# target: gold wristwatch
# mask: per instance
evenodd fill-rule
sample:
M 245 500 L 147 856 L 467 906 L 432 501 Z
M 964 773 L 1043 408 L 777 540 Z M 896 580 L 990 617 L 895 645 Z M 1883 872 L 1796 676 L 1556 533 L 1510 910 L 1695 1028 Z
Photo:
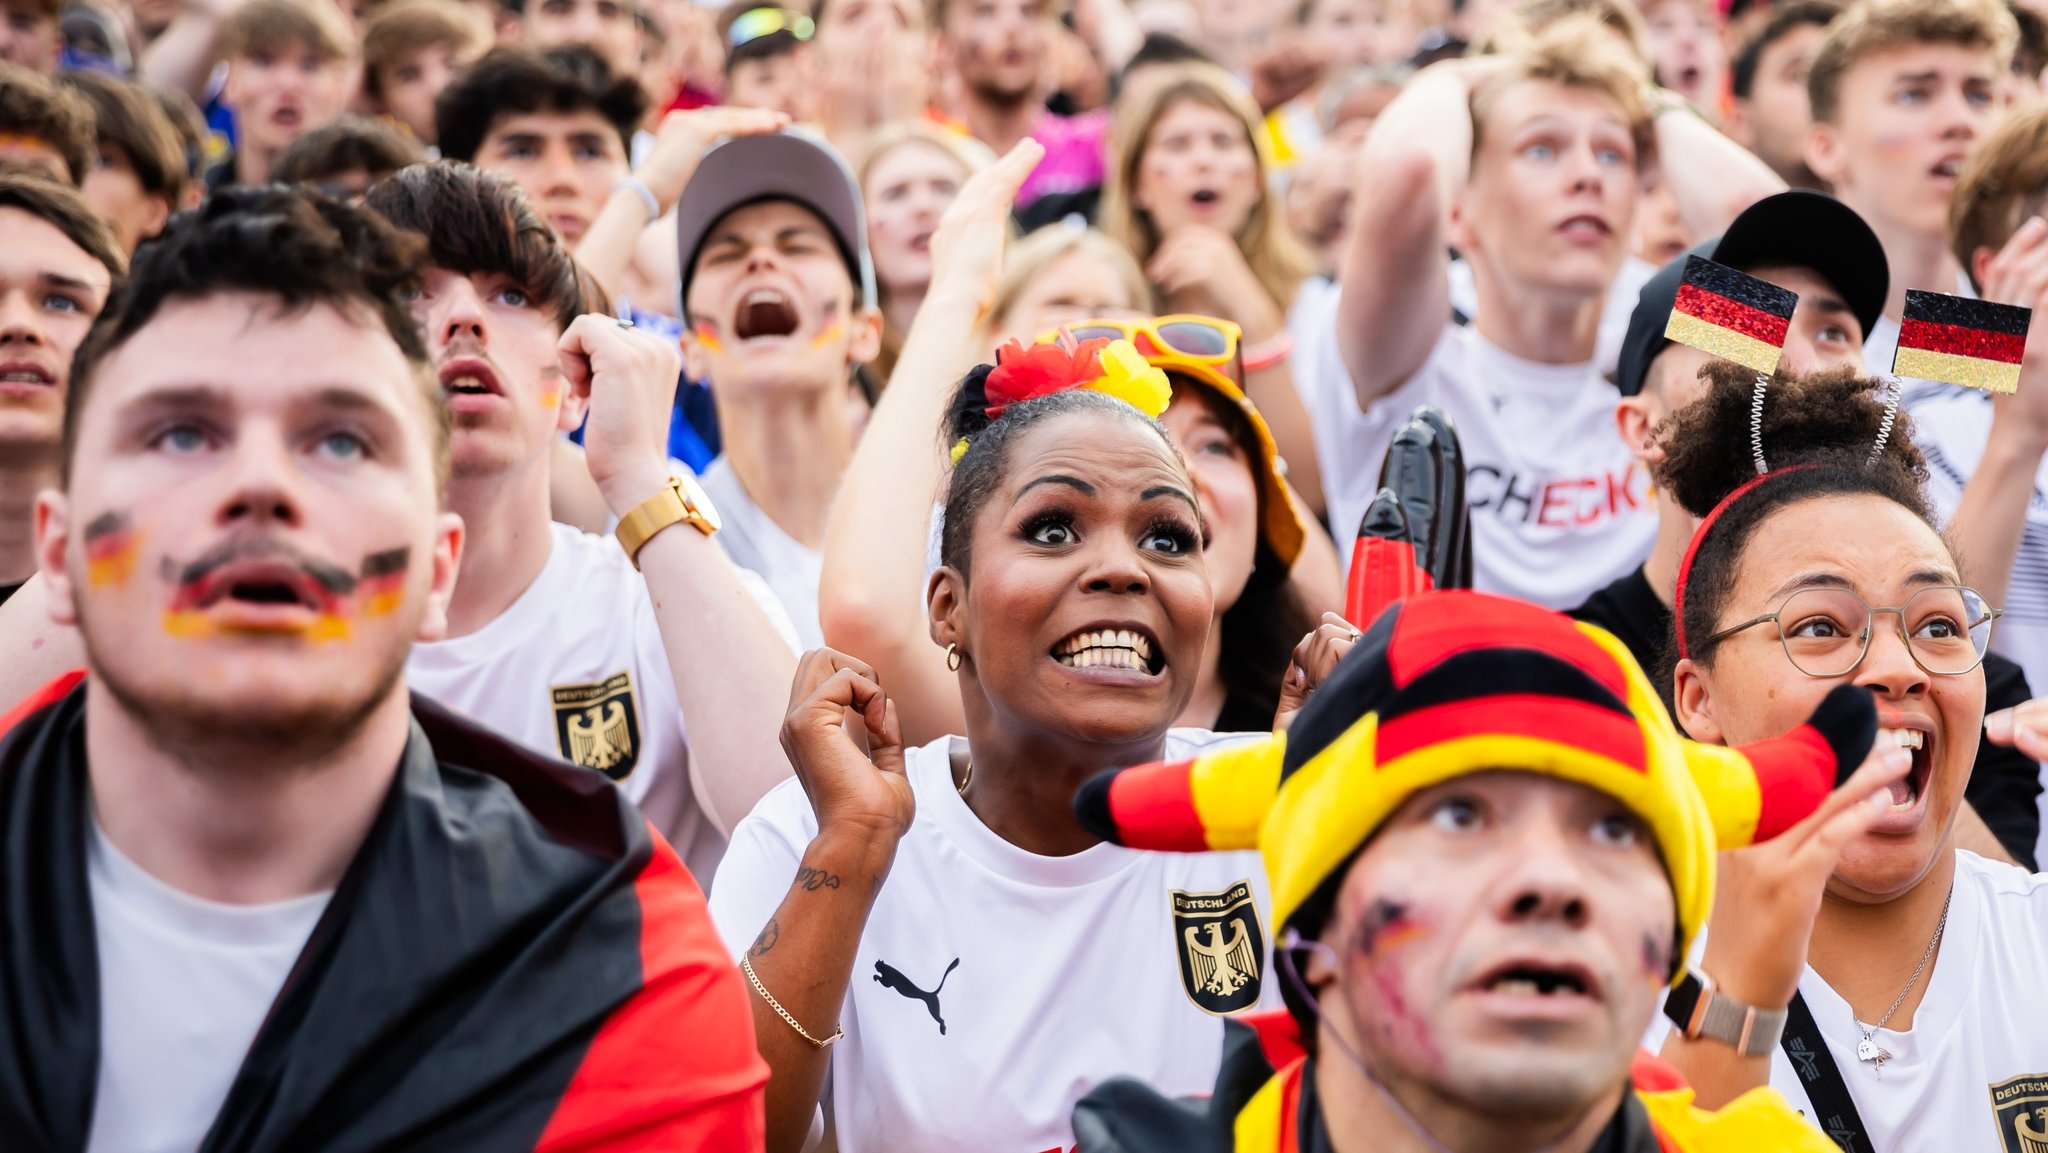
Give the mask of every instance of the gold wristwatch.
M 621 519 L 615 530 L 616 537 L 637 571 L 639 564 L 637 554 L 654 535 L 678 523 L 687 523 L 708 537 L 720 530 L 721 523 L 713 504 L 694 476 L 670 475 L 667 485 L 641 503 Z

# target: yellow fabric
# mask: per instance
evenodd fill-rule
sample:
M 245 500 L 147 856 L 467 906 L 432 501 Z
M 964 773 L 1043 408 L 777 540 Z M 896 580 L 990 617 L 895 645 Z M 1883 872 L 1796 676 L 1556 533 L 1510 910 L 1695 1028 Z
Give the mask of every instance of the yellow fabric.
M 1279 1149 L 1282 1130 L 1283 1077 L 1276 1075 L 1267 1080 L 1236 1116 L 1234 1124 L 1234 1148 L 1241 1153 L 1274 1153 Z
M 1278 787 L 1285 747 L 1284 734 L 1197 757 L 1190 770 L 1190 794 L 1209 847 L 1214 850 L 1235 850 L 1256 848 L 1262 818 L 1271 806 Z
M 1839 1148 L 1823 1133 L 1799 1115 L 1776 1090 L 1766 1087 L 1751 1090 L 1720 1110 L 1711 1112 L 1694 1106 L 1692 1089 L 1637 1093 L 1655 1126 L 1684 1153 L 1840 1153 Z
M 1100 363 L 1105 373 L 1102 377 L 1088 383 L 1084 387 L 1118 398 L 1154 418 L 1163 413 L 1171 400 L 1171 385 L 1165 373 L 1151 365 L 1128 340 L 1110 341 L 1100 354 Z

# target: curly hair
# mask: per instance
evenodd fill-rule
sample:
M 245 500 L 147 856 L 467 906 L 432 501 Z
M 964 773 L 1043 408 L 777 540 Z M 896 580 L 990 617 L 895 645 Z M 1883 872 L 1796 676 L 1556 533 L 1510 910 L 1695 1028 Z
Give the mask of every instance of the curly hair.
M 1880 384 L 1845 368 L 1798 379 L 1778 375 L 1770 383 L 1760 432 L 1771 474 L 1742 498 L 1724 509 L 1698 544 L 1686 580 L 1682 626 L 1686 637 L 1710 636 L 1733 591 L 1743 553 L 1764 522 L 1783 507 L 1813 499 L 1844 495 L 1869 495 L 1892 501 L 1938 532 L 1937 518 L 1923 491 L 1928 471 L 1904 411 L 1899 412 L 1882 455 L 1869 459 L 1887 413 Z M 1715 362 L 1702 371 L 1710 387 L 1705 395 L 1668 418 L 1656 432 L 1665 458 L 1652 469 L 1656 482 L 1678 504 L 1697 517 L 1705 517 L 1743 485 L 1758 479 L 1748 448 L 1754 372 L 1729 362 Z M 1692 655 L 1710 666 L 1711 652 Z

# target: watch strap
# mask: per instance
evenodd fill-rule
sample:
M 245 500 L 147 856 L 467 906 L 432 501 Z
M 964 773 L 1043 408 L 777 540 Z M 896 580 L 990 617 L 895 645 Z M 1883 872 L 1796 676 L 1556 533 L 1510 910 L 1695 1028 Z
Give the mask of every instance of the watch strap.
M 681 478 L 670 476 L 667 484 L 622 517 L 615 530 L 615 536 L 637 570 L 639 566 L 638 553 L 653 536 L 678 523 L 689 523 L 707 536 L 717 532 L 717 522 L 693 505 L 690 494 Z
M 1787 1010 L 1761 1008 L 1737 1001 L 1720 992 L 1706 975 L 1695 970 L 1689 970 L 1666 998 L 1666 1014 L 1688 1038 L 1717 1040 L 1728 1044 L 1745 1057 L 1768 1056 L 1779 1043 L 1787 1020 Z

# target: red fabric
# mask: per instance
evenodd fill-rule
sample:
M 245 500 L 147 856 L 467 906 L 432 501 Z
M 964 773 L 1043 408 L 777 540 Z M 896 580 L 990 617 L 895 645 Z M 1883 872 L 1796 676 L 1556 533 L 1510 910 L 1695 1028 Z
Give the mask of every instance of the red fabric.
M 764 1090 L 769 1070 L 756 1049 L 749 994 L 711 922 L 703 896 L 667 842 L 656 834 L 653 854 L 634 886 L 642 909 L 641 945 L 643 988 L 614 1012 L 597 1034 L 536 1147 L 536 1153 L 755 1153 L 765 1142 Z
M 1756 773 L 1760 798 L 1757 826 L 1752 843 L 1760 843 L 1781 834 L 1817 810 L 1833 788 L 1836 759 L 1832 747 L 1811 724 L 1805 724 L 1782 737 L 1742 748 Z
M 1789 332 L 1789 319 L 1690 284 L 1680 286 L 1675 302 L 1674 311 L 1777 347 L 1782 347 Z
M 1680 1071 L 1658 1056 L 1642 1049 L 1638 1049 L 1633 1059 L 1630 1070 L 1630 1082 L 1636 1090 L 1644 1092 L 1661 1092 L 1688 1089 L 1689 1085 Z
M 1461 590 L 1436 593 L 1437 612 L 1404 614 L 1396 624 L 1387 659 L 1396 687 L 1402 687 L 1447 658 L 1468 651 L 1498 647 L 1533 648 L 1578 667 L 1623 700 L 1628 699 L 1627 682 L 1617 661 L 1565 616 L 1523 602 Z M 1462 604 L 1442 598 L 1458 598 Z
M 666 107 L 665 111 L 690 111 L 719 104 L 717 95 L 685 83 Z
M 1296 1153 L 1299 1149 L 1298 1118 L 1300 1111 L 1300 1092 L 1306 1062 L 1304 1058 L 1296 1061 L 1281 1071 L 1279 1075 L 1283 1078 L 1280 1108 L 1279 1148 L 1287 1153 Z
M 0 715 L 0 738 L 4 736 L 29 715 L 65 697 L 83 680 L 86 674 L 84 670 L 75 670 L 63 674 L 38 689 Z
M 1500 694 L 1437 705 L 1381 723 L 1374 746 L 1379 763 L 1384 766 L 1415 750 L 1460 738 L 1491 735 L 1524 736 L 1564 744 L 1600 755 L 1640 772 L 1646 771 L 1647 751 L 1641 727 L 1634 717 L 1583 701 L 1528 694 Z
M 1205 828 L 1194 805 L 1190 784 L 1191 762 L 1181 761 L 1143 766 L 1118 773 L 1110 782 L 1110 811 L 1124 845 L 1157 851 L 1199 852 L 1210 850 Z
M 1277 1070 L 1305 1057 L 1306 1053 L 1299 1024 L 1290 1012 L 1283 1009 L 1246 1014 L 1238 1018 L 1239 1023 L 1251 1029 L 1270 1066 Z
M 1099 354 L 1111 343 L 1108 338 L 1096 337 L 1074 343 L 1069 339 L 1027 346 L 1013 338 L 997 351 L 996 365 L 985 381 L 986 413 L 990 420 L 998 419 L 1009 405 L 1067 390 L 1098 380 L 1106 373 Z
M 2021 364 L 2026 342 L 2025 335 L 1908 319 L 1902 322 L 1897 344 L 1899 348 L 1917 349 L 2009 364 Z

